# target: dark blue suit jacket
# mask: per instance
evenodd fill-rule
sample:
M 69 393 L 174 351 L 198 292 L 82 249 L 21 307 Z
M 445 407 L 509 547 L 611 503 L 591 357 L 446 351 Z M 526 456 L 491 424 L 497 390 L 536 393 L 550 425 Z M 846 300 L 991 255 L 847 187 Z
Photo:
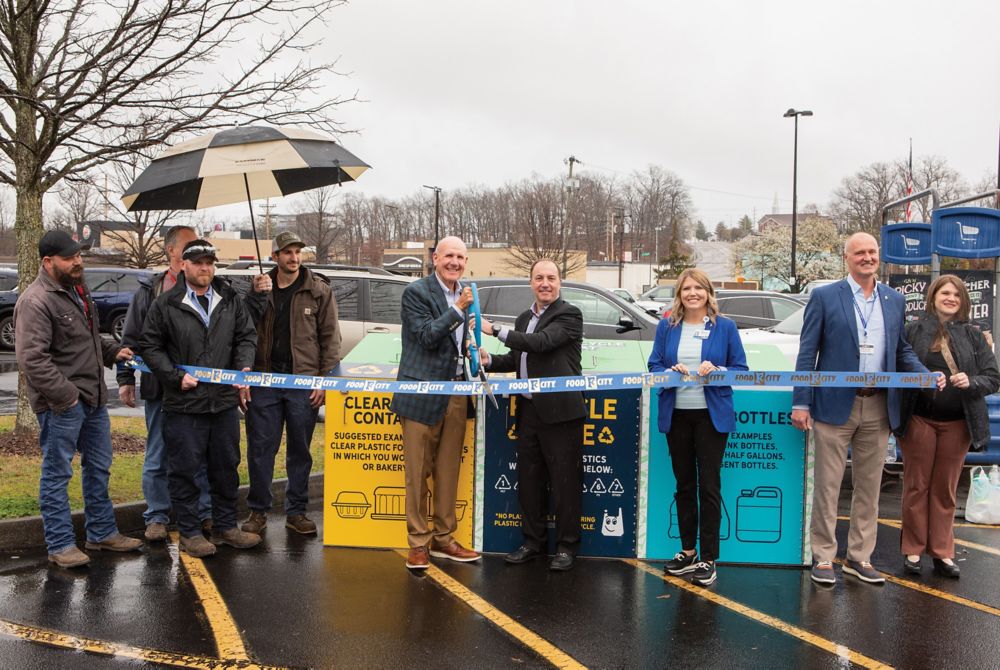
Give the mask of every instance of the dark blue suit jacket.
M 401 303 L 401 330 L 402 348 L 397 377 L 399 381 L 440 381 L 454 379 L 462 356 L 454 338 L 454 330 L 461 327 L 463 348 L 467 335 L 467 319 L 449 305 L 435 273 L 408 285 L 403 293 Z M 432 425 L 442 420 L 450 397 L 446 395 L 394 394 L 390 408 L 401 417 Z
M 718 367 L 724 367 L 730 370 L 748 370 L 745 352 L 734 321 L 718 315 L 714 325 L 710 322 L 705 325 L 711 333 L 702 343 L 701 359 L 711 362 Z M 659 372 L 667 370 L 677 363 L 677 356 L 682 324 L 672 325 L 668 319 L 664 319 L 658 324 L 653 347 L 648 363 L 648 371 Z M 735 427 L 735 418 L 732 387 L 726 386 L 705 386 L 704 390 L 707 407 L 714 426 L 719 432 L 730 433 Z M 658 427 L 663 434 L 669 432 L 676 398 L 676 388 L 659 388 Z
M 849 282 L 845 279 L 815 290 L 806 307 L 796 366 L 796 371 L 858 371 L 860 367 L 860 354 L 853 294 Z M 896 290 L 879 283 L 877 287 L 885 329 L 885 359 L 883 363 L 885 372 L 928 372 L 906 340 L 903 329 L 904 322 L 905 300 Z M 856 393 L 856 388 L 795 387 L 792 404 L 809 406 L 812 419 L 835 425 L 842 425 L 848 421 Z M 888 410 L 891 429 L 895 429 L 899 423 L 900 396 L 897 389 L 888 389 Z

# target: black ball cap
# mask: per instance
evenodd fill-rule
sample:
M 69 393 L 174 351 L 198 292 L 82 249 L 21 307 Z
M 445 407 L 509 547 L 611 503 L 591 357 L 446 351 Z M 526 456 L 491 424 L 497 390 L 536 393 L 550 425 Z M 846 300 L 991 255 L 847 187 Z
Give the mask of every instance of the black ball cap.
M 67 258 L 73 257 L 84 248 L 67 233 L 61 230 L 50 230 L 43 235 L 39 243 L 39 254 L 41 258 L 56 256 Z

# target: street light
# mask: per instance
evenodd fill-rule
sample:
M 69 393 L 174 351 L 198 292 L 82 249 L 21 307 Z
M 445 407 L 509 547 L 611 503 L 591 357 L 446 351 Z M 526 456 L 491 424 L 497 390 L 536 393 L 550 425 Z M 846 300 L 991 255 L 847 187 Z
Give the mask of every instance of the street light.
M 797 146 L 798 120 L 799 116 L 812 116 L 814 112 L 807 110 L 797 110 L 790 108 L 783 115 L 784 119 L 790 117 L 794 118 L 794 138 L 793 161 L 793 190 L 792 223 L 791 252 L 790 291 L 796 293 L 798 292 L 797 266 L 796 261 L 797 239 Z
M 442 190 L 440 187 L 436 186 L 423 185 L 423 187 L 434 191 L 435 195 L 434 233 L 434 243 L 431 249 L 431 253 L 432 259 L 439 239 L 439 214 L 440 208 L 439 204 L 440 194 Z

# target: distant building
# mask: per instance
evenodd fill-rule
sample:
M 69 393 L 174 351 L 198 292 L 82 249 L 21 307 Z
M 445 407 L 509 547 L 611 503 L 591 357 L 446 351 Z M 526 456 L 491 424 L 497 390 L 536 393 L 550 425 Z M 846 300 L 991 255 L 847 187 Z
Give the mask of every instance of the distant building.
M 792 224 L 792 214 L 767 214 L 763 216 L 758 220 L 757 225 L 758 231 L 762 233 L 771 228 L 778 227 L 790 228 Z M 797 216 L 797 226 L 806 225 L 813 223 L 834 223 L 833 219 L 828 216 L 816 213 L 808 212 L 799 212 Z

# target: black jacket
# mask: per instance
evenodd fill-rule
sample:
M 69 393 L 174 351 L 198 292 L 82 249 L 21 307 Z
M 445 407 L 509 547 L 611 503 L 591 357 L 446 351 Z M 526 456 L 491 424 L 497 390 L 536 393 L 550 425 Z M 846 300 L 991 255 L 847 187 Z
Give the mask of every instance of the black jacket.
M 234 407 L 238 401 L 238 392 L 232 385 L 201 382 L 190 391 L 181 391 L 180 384 L 184 374 L 176 365 L 186 365 L 239 370 L 252 367 L 256 344 L 256 333 L 249 313 L 243 301 L 225 280 L 216 277 L 211 287 L 221 299 L 211 314 L 208 329 L 195 310 L 183 302 L 186 289 L 186 282 L 182 272 L 175 287 L 155 300 L 149 310 L 139 342 L 143 359 L 156 376 L 163 388 L 163 410 L 192 414 L 220 412 Z
M 963 411 L 971 437 L 971 449 L 975 451 L 983 450 L 990 440 L 989 420 L 985 396 L 996 392 L 1000 386 L 1000 373 L 995 355 L 988 345 L 982 333 L 967 322 L 947 322 L 946 327 L 949 339 L 949 348 L 960 371 L 965 372 L 969 376 L 970 385 L 962 394 Z M 905 328 L 906 337 L 917 356 L 924 362 L 938 331 L 939 321 L 935 315 L 926 314 L 918 320 L 907 324 Z M 912 389 L 902 390 L 900 424 L 896 432 L 897 436 L 903 436 L 914 411 L 919 391 Z
M 139 286 L 131 301 L 127 312 L 122 335 L 122 345 L 131 348 L 136 355 L 142 356 L 138 343 L 143 330 L 145 319 L 153 302 L 162 293 L 163 279 L 167 272 L 161 272 L 149 277 L 139 277 Z M 162 390 L 155 376 L 150 373 L 142 372 L 140 376 L 141 381 L 139 391 L 140 397 L 144 400 L 158 400 L 162 398 Z M 135 374 L 132 368 L 120 366 L 116 376 L 118 386 L 135 385 Z
M 553 302 L 543 313 L 532 334 L 524 332 L 533 315 L 530 309 L 519 315 L 515 322 L 515 329 L 508 331 L 505 343 L 511 351 L 502 355 L 493 356 L 488 369 L 498 372 L 519 372 L 521 352 L 527 353 L 526 365 L 528 378 L 578 376 L 582 374 L 581 356 L 583 333 L 583 319 L 580 309 L 560 298 Z M 583 393 L 576 391 L 532 394 L 532 399 L 542 420 L 547 423 L 558 423 L 583 418 L 587 415 Z

